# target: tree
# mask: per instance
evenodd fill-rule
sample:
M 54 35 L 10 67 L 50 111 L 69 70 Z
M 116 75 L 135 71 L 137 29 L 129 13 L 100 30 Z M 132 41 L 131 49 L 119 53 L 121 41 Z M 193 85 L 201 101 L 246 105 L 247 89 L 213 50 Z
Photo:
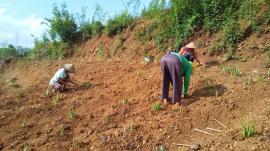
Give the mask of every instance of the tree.
M 64 2 L 61 6 L 61 10 L 59 10 L 57 6 L 54 6 L 53 11 L 53 17 L 51 18 L 47 18 L 45 19 L 47 22 L 50 29 L 49 30 L 49 35 L 50 35 L 52 40 L 55 41 L 59 40 L 63 42 L 68 44 L 69 48 L 70 47 L 76 42 L 77 27 L 78 28 L 74 18 L 72 14 L 69 13 L 67 9 L 67 6 Z

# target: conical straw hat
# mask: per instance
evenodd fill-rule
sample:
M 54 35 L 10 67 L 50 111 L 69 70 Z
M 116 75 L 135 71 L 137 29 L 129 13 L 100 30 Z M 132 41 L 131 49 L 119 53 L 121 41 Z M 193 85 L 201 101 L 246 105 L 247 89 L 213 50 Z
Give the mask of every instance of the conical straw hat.
M 197 48 L 194 42 L 192 42 L 185 46 L 185 47 L 189 48 L 193 48 L 193 49 Z
M 65 70 L 71 73 L 75 73 L 75 68 L 73 64 L 65 64 L 64 67 Z

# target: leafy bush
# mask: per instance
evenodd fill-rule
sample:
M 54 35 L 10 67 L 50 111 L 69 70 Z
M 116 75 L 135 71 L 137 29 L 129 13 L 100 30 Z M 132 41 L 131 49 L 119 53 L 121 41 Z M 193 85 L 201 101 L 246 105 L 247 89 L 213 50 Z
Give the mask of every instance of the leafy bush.
M 109 19 L 106 26 L 105 27 L 105 33 L 108 35 L 116 35 L 118 33 L 122 32 L 126 27 L 132 23 L 133 19 L 133 18 L 127 11 L 123 11 L 123 12 L 118 15 L 117 15 L 113 18 Z

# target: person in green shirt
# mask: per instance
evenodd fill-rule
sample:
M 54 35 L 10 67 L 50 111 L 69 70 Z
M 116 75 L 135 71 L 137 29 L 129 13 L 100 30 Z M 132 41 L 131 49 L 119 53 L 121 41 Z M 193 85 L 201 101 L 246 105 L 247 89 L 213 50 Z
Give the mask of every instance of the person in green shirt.
M 161 62 L 161 68 L 163 76 L 162 89 L 162 94 L 161 98 L 164 100 L 164 104 L 168 102 L 168 98 L 169 86 L 171 82 L 173 87 L 172 101 L 175 105 L 179 105 L 181 98 L 181 93 L 184 98 L 187 96 L 191 73 L 192 71 L 192 64 L 183 56 L 176 52 L 169 52 L 164 56 L 162 57 Z M 182 75 L 184 78 L 184 83 L 182 86 Z

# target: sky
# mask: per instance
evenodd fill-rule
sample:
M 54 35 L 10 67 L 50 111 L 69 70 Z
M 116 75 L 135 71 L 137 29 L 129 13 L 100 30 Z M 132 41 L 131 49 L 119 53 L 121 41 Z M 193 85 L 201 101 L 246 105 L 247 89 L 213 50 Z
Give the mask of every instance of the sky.
M 69 12 L 75 15 L 82 12 L 82 8 L 86 8 L 86 13 L 88 18 L 92 18 L 95 8 L 98 4 L 106 14 L 106 18 L 112 17 L 122 11 L 128 7 L 129 11 L 133 13 L 133 8 L 126 4 L 132 0 L 0 0 L 0 46 L 6 44 L 12 44 L 16 46 L 31 47 L 35 46 L 33 42 L 35 38 L 40 38 L 41 36 L 47 29 L 46 25 L 40 23 L 44 22 L 44 18 L 48 18 L 52 17 L 52 9 L 54 5 L 60 6 L 64 2 L 66 3 L 68 8 Z M 136 11 L 138 14 L 143 7 L 147 7 L 151 0 L 141 0 L 140 8 Z

